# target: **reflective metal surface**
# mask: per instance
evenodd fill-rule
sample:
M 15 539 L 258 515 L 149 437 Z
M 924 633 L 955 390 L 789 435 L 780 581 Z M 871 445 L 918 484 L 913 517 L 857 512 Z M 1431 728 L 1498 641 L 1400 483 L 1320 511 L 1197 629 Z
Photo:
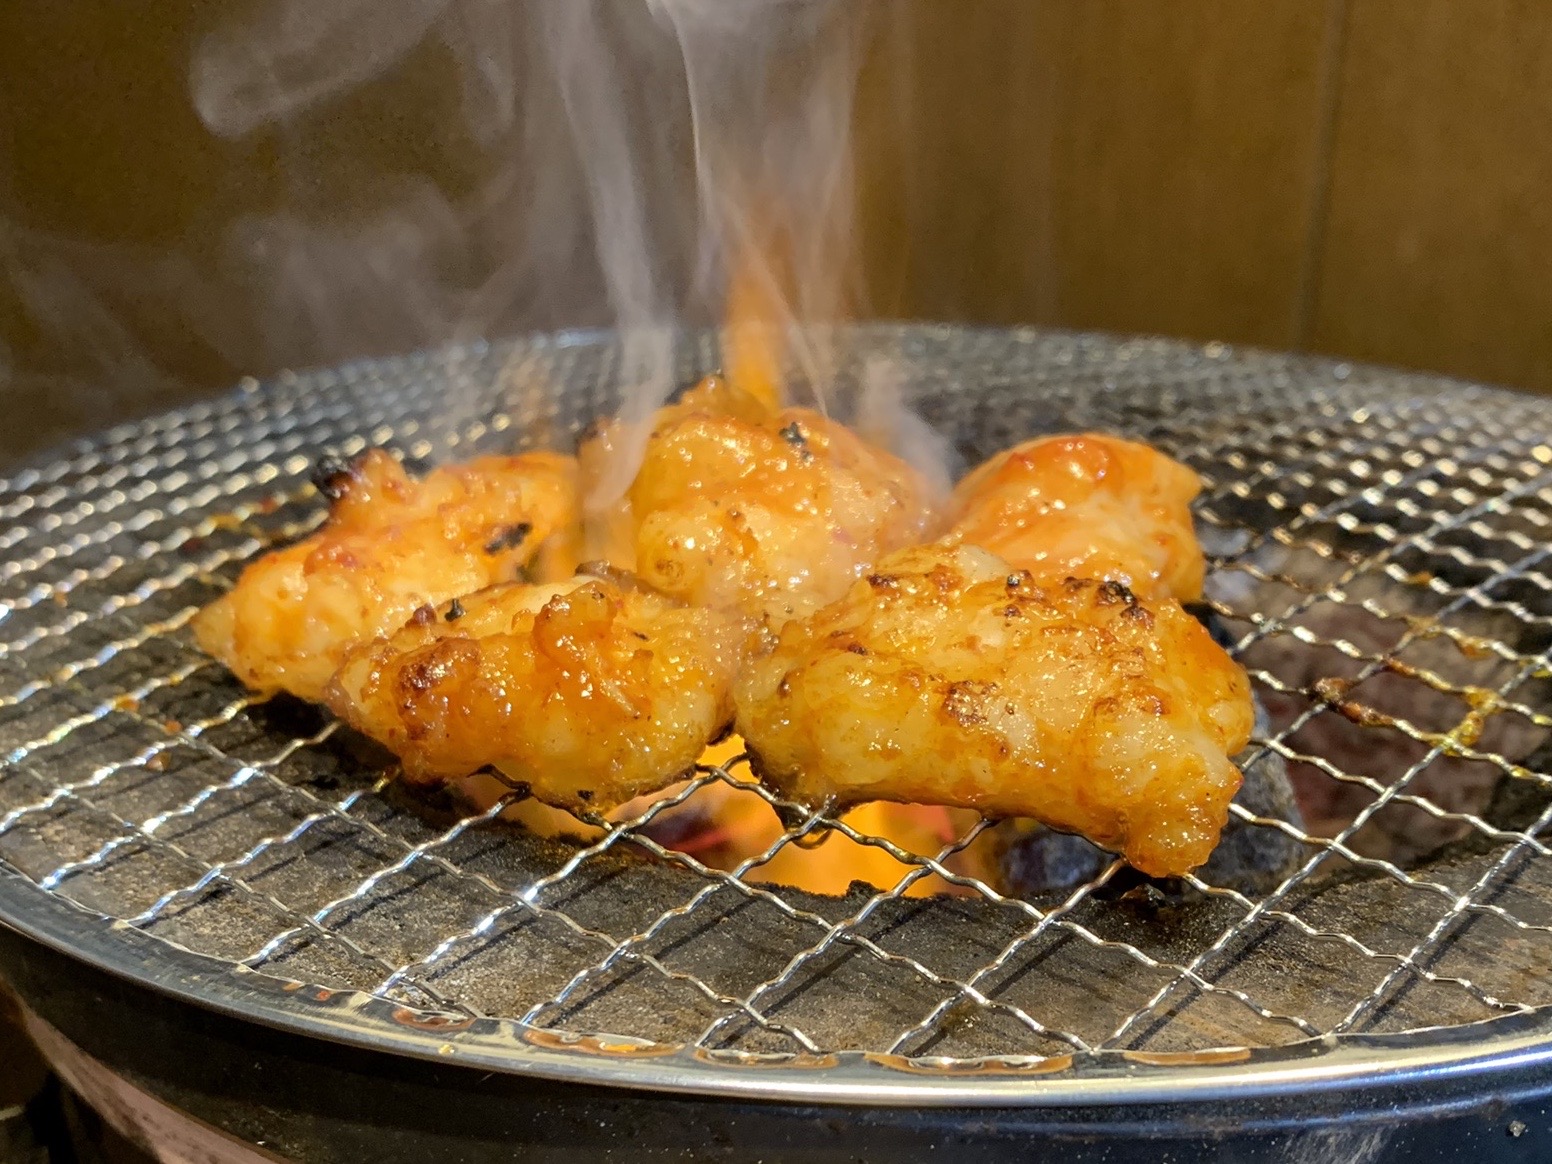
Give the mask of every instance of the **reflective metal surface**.
M 1552 956 L 1551 764 L 1552 587 L 1543 573 L 1552 514 L 1552 405 L 1481 387 L 1313 360 L 1152 341 L 952 328 L 871 327 L 840 334 L 850 375 L 870 360 L 891 362 L 927 417 L 973 458 L 1037 432 L 1092 427 L 1148 438 L 1204 475 L 1199 519 L 1214 562 L 1208 598 L 1270 712 L 1242 765 L 1280 763 L 1295 782 L 1303 809 L 1237 806 L 1238 843 L 1285 858 L 1263 884 L 1232 882 L 1210 866 L 1184 885 L 1147 888 L 1107 864 L 1091 878 L 1018 895 L 951 866 L 965 836 L 924 858 L 798 805 L 774 802 L 790 825 L 781 846 L 832 831 L 886 850 L 900 866 L 896 888 L 823 898 L 712 869 L 651 835 L 656 808 L 585 845 L 542 840 L 453 803 L 409 800 L 382 756 L 301 705 L 257 702 L 189 643 L 186 621 L 264 547 L 312 528 L 322 508 L 305 479 L 314 456 L 382 443 L 432 461 L 527 443 L 561 443 L 612 402 L 618 357 L 609 336 L 575 335 L 442 352 L 298 376 L 106 434 L 0 483 L 0 599 L 0 919 L 55 948 L 201 1005 L 334 1040 L 472 1065 L 612 1084 L 822 1101 L 980 1104 L 1172 1101 L 1504 1070 L 1546 1056 Z M 682 380 L 716 363 L 705 338 L 682 345 Z M 911 900 L 902 891 L 930 872 L 963 894 Z

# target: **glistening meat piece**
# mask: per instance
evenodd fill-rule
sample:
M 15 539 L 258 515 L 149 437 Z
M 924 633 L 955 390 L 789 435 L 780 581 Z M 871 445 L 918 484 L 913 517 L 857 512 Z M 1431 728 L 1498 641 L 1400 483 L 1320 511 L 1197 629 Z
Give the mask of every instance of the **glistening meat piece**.
M 739 680 L 737 726 L 762 777 L 791 797 L 814 805 L 833 797 L 843 804 L 882 799 L 965 807 L 993 816 L 1029 817 L 1118 851 L 1138 869 L 1155 876 L 1181 875 L 1208 860 L 1242 777 L 1230 759 L 1249 739 L 1254 715 L 1247 678 L 1200 624 L 1171 599 L 1141 600 L 1119 583 L 1071 579 L 1047 584 L 982 549 L 941 543 L 890 554 L 841 599 L 808 618 L 787 624 L 773 653 L 752 661 Z
M 1254 895 L 1268 893 L 1312 857 L 1311 848 L 1286 831 L 1264 821 L 1282 821 L 1301 831 L 1305 828 L 1283 759 L 1273 751 L 1253 749 L 1255 758 L 1242 767 L 1243 783 L 1233 801 L 1255 815 L 1255 822 L 1231 814 L 1210 859 L 1195 871 L 1207 884 Z M 1064 893 L 1101 872 L 1112 857 L 1080 837 L 1051 831 L 1025 819 L 1000 822 L 991 833 L 991 847 L 996 858 L 991 877 L 1003 892 L 1018 897 L 1035 897 L 1056 892 Z M 1264 710 L 1257 705 L 1255 737 L 1265 737 L 1270 732 Z
M 907 463 L 867 443 L 843 425 L 805 408 L 772 408 L 717 377 L 712 376 L 655 416 L 639 470 L 620 507 L 605 521 L 606 533 L 592 550 L 662 592 L 691 603 L 767 617 L 774 626 L 811 611 L 840 596 L 881 554 L 922 540 L 933 517 L 925 483 Z M 618 425 L 607 425 L 579 449 L 585 478 L 595 480 L 605 473 L 626 435 Z
M 265 555 L 245 569 L 233 589 L 197 615 L 193 628 L 200 647 L 226 664 L 248 687 L 265 694 L 281 690 L 316 701 L 348 648 L 401 625 L 416 609 L 510 579 L 529 563 L 564 574 L 574 567 L 576 514 L 575 461 L 550 453 L 486 457 L 436 470 L 417 481 L 390 454 L 373 448 L 349 464 L 326 465 L 316 482 L 332 503 L 328 519 L 318 531 L 299 543 Z
M 459 778 L 488 764 L 547 804 L 579 811 L 602 811 L 670 783 L 685 773 L 732 720 L 731 686 L 738 664 L 748 651 L 750 631 L 738 617 L 682 605 L 621 578 L 582 576 L 548 587 L 511 583 L 466 596 L 436 611 L 426 606 L 395 634 L 351 651 L 327 692 L 328 706 L 344 720 L 398 754 L 407 780 L 423 783 Z
M 1205 562 L 1194 531 L 1190 507 L 1202 484 L 1195 472 L 1147 445 L 1100 434 L 1050 436 L 1025 442 L 986 461 L 958 484 L 947 509 L 952 535 L 966 544 L 980 546 L 1043 578 L 1090 577 L 1121 582 L 1141 597 L 1171 596 L 1184 603 L 1200 598 Z

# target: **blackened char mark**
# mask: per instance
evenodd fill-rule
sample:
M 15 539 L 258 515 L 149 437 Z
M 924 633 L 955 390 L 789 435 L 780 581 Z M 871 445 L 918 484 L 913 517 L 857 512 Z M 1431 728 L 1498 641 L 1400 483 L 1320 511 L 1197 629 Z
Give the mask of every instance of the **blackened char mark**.
M 326 453 L 315 462 L 309 478 L 314 487 L 330 502 L 339 501 L 345 494 L 353 474 L 353 464 L 334 453 Z
M 795 420 L 780 430 L 781 437 L 796 450 L 800 461 L 806 463 L 812 460 L 813 454 L 809 447 L 808 440 L 799 423 Z
M 501 528 L 485 545 L 485 552 L 492 555 L 521 546 L 532 531 L 532 524 L 528 522 L 521 522 Z
M 1113 580 L 1107 580 L 1100 585 L 1097 596 L 1100 603 L 1108 605 L 1120 602 L 1130 607 L 1135 606 L 1137 601 L 1136 597 L 1124 583 Z

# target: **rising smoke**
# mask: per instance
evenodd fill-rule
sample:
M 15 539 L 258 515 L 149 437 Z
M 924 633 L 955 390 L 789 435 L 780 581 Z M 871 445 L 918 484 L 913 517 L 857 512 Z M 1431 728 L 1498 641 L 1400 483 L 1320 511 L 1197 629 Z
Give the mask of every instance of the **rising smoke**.
M 246 23 L 220 29 L 198 48 L 190 72 L 194 105 L 211 131 L 233 137 L 288 126 L 389 71 L 429 39 L 443 47 L 459 82 L 461 127 L 490 164 L 473 194 L 456 203 L 421 183 L 348 238 L 283 216 L 248 225 L 239 249 L 264 258 L 273 298 L 291 300 L 333 322 L 350 281 L 329 271 L 393 272 L 403 312 L 453 334 L 518 318 L 558 327 L 557 310 L 588 323 L 604 317 L 629 330 L 708 322 L 721 315 L 731 260 L 757 253 L 767 265 L 759 272 L 796 319 L 824 320 L 840 314 L 842 282 L 852 270 L 851 117 L 865 8 L 833 0 L 358 0 L 271 0 Z M 305 159 L 285 159 L 300 188 L 309 181 Z M 470 286 L 447 277 L 451 267 L 476 276 Z
M 139 358 L 124 305 L 159 313 L 242 371 L 321 364 L 477 337 L 574 326 L 617 325 L 626 339 L 627 419 L 642 419 L 674 387 L 668 376 L 669 328 L 721 320 L 733 270 L 758 284 L 774 325 L 804 324 L 789 351 L 801 382 L 824 404 L 834 365 L 824 324 L 865 311 L 856 280 L 852 151 L 853 97 L 869 29 L 870 5 L 841 0 L 261 0 L 210 30 L 194 47 L 189 67 L 189 98 L 208 132 L 235 143 L 260 142 L 274 154 L 280 194 L 273 207 L 233 222 L 203 261 L 105 251 L 71 256 L 72 243 L 12 228 L 0 241 L 25 312 L 66 331 L 85 318 L 83 381 L 150 383 L 162 374 Z M 414 165 L 354 177 L 328 147 L 352 100 L 392 82 L 397 100 L 424 100 L 419 120 L 459 172 L 457 182 L 434 181 Z M 864 402 L 875 434 L 923 452 L 922 428 L 897 414 L 896 376 L 875 367 Z

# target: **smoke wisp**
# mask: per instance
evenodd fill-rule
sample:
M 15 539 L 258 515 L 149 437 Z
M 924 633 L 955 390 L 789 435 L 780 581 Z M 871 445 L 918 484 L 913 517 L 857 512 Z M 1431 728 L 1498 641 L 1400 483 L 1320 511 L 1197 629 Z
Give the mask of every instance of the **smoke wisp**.
M 854 238 L 853 110 L 857 78 L 871 28 L 872 7 L 838 0 L 258 0 L 204 30 L 189 50 L 187 101 L 207 134 L 270 160 L 271 187 L 210 235 L 164 252 L 59 238 L 0 211 L 0 252 L 21 311 L 80 357 L 60 378 L 165 396 L 177 385 L 136 347 L 146 319 L 179 332 L 217 362 L 243 373 L 324 364 L 487 336 L 604 325 L 620 328 L 626 420 L 643 421 L 670 393 L 671 329 L 721 322 L 735 284 L 761 309 L 748 323 L 780 333 L 798 399 L 870 417 L 869 426 L 914 457 L 932 459 L 919 424 L 884 416 L 892 377 L 868 372 L 873 391 L 839 403 L 828 398 L 835 370 L 831 323 L 864 313 Z M 608 489 L 622 489 L 635 451 L 628 444 Z

